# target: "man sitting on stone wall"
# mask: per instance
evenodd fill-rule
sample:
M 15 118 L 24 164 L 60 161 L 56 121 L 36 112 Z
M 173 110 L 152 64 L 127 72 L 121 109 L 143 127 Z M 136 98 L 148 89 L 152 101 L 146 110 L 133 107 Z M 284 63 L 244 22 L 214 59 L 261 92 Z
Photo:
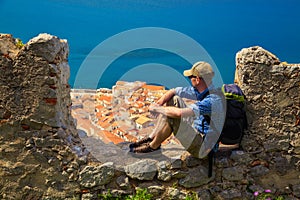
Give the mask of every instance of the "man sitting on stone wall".
M 166 93 L 154 104 L 149 107 L 149 111 L 159 116 L 158 124 L 157 125 L 149 136 L 137 142 L 130 144 L 130 151 L 136 153 L 148 153 L 160 149 L 161 143 L 169 137 L 173 133 L 185 148 L 189 152 L 194 156 L 199 157 L 199 153 L 203 140 L 203 136 L 210 134 L 219 134 L 215 132 L 221 132 L 224 120 L 224 113 L 222 99 L 219 95 L 208 91 L 214 91 L 214 87 L 212 83 L 214 72 L 210 64 L 205 62 L 196 62 L 190 70 L 185 70 L 183 74 L 190 79 L 192 86 L 186 87 L 178 87 L 170 90 Z M 185 98 L 195 100 L 195 102 L 187 106 L 182 98 Z M 210 115 L 211 123 L 207 121 L 204 115 Z M 213 124 L 215 128 L 209 128 L 210 124 Z

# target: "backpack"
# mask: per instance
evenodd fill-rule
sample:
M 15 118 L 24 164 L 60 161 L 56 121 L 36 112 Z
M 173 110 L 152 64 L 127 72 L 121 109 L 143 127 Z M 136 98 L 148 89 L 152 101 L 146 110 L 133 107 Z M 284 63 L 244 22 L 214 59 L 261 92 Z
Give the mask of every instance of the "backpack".
M 235 84 L 223 84 L 222 89 L 216 91 L 212 91 L 212 93 L 216 93 L 220 95 L 224 95 L 226 102 L 226 112 L 224 125 L 218 141 L 224 144 L 230 145 L 240 143 L 244 134 L 244 130 L 247 129 L 248 124 L 247 123 L 247 119 L 245 109 L 244 110 L 245 104 L 245 96 L 239 86 Z M 210 116 L 204 115 L 205 120 L 210 124 Z M 208 91 L 204 98 L 210 93 Z
M 240 143 L 244 134 L 244 130 L 247 129 L 248 125 L 247 120 L 245 109 L 245 96 L 239 86 L 235 84 L 224 84 L 221 89 L 226 101 L 226 115 L 224 124 L 219 140 L 221 143 L 230 145 Z

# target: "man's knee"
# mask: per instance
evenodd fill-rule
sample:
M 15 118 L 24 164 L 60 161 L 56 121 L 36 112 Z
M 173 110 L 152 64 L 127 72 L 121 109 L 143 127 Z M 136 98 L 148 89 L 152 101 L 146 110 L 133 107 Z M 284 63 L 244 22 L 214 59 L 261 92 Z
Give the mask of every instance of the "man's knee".
M 175 95 L 167 102 L 167 106 L 173 106 L 181 108 L 186 107 L 186 106 L 182 98 L 176 95 Z

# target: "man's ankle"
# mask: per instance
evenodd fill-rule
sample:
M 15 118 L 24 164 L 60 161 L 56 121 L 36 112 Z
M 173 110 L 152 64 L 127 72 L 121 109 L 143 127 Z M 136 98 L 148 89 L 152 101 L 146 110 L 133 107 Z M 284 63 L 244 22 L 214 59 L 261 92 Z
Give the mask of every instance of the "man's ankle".
M 153 149 L 155 150 L 156 149 L 160 147 L 160 145 L 161 144 L 157 145 L 154 143 L 153 142 L 153 141 L 149 143 L 149 146 Z

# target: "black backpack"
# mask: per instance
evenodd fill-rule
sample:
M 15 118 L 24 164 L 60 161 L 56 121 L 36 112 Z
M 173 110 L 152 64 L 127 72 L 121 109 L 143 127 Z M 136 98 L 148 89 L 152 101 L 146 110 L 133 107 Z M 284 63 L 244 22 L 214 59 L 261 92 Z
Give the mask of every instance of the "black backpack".
M 229 145 L 234 144 L 240 143 L 244 134 L 244 130 L 247 129 L 247 119 L 245 109 L 245 96 L 239 86 L 235 84 L 224 84 L 221 89 L 211 92 L 216 93 L 220 95 L 224 95 L 226 102 L 226 115 L 224 125 L 220 136 L 218 142 Z M 207 122 L 210 123 L 210 116 L 205 115 L 204 117 Z M 208 91 L 204 98 L 210 93 Z
M 248 125 L 247 120 L 245 109 L 245 96 L 239 86 L 235 84 L 224 84 L 222 87 L 222 93 L 224 94 L 226 101 L 226 105 L 227 105 L 225 121 L 221 135 L 219 141 L 220 141 L 224 144 L 235 144 L 240 143 L 244 134 L 244 130 L 247 129 Z

